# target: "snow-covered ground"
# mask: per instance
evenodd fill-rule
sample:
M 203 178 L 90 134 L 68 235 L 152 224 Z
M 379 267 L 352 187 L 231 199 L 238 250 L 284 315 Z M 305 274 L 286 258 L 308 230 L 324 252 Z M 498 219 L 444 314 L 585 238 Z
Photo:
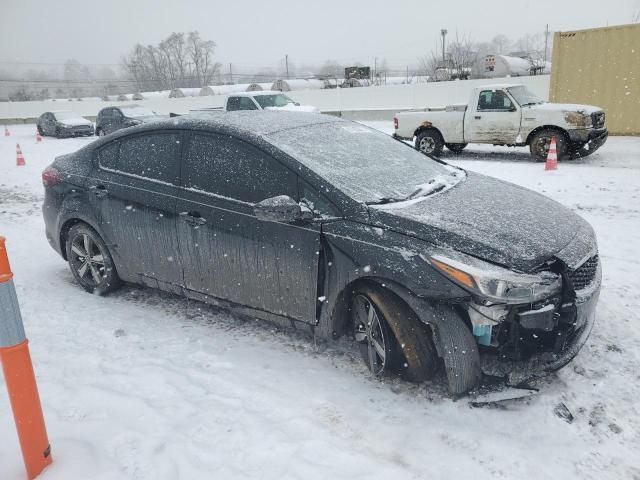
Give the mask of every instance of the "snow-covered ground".
M 561 163 L 558 172 L 544 172 L 542 164 L 532 163 L 525 149 L 475 148 L 443 158 L 467 169 L 493 175 L 545 193 L 574 209 L 592 223 L 599 237 L 604 278 L 597 323 L 589 343 L 570 366 L 540 383 L 540 393 L 527 400 L 509 402 L 493 408 L 474 408 L 465 400 L 452 401 L 437 387 L 414 386 L 398 380 L 379 381 L 371 378 L 348 341 L 326 344 L 165 293 L 129 286 L 108 297 L 91 296 L 74 284 L 68 267 L 47 244 L 42 227 L 40 173 L 56 155 L 75 150 L 92 139 L 45 140 L 36 145 L 34 125 L 12 126 L 12 137 L 0 137 L 0 234 L 8 237 L 8 248 L 37 376 L 55 463 L 42 475 L 43 480 L 110 479 L 194 480 L 216 478 L 304 479 L 533 478 L 627 479 L 640 477 L 640 138 L 611 138 L 599 152 L 585 160 Z M 23 467 L 4 385 L 0 389 L 0 479 L 23 479 Z M 28 165 L 15 167 L 15 142 L 20 143 Z M 574 417 L 570 424 L 553 412 L 563 403 Z M 372 125 L 389 132 L 387 123 Z

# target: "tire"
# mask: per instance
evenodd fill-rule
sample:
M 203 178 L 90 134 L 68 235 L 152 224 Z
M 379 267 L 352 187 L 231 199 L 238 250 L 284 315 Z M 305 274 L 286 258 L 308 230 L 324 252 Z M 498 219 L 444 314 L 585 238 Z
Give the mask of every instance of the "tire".
M 419 382 L 432 378 L 439 364 L 430 329 L 419 320 L 412 310 L 392 293 L 381 287 L 375 286 L 365 286 L 354 291 L 351 302 L 351 315 L 355 339 L 365 362 L 374 375 L 379 376 L 398 374 L 410 381 Z
M 54 131 L 54 137 L 56 138 L 60 138 L 60 130 L 56 127 Z
M 552 137 L 556 137 L 557 155 L 559 161 L 565 158 L 568 151 L 568 147 L 566 139 L 563 133 L 559 131 L 550 129 L 543 129 L 535 134 L 530 141 L 530 152 L 533 159 L 537 162 L 545 162 Z
M 110 293 L 120 287 L 122 283 L 118 275 L 112 258 L 105 243 L 94 229 L 83 223 L 79 223 L 73 226 L 67 234 L 65 247 L 67 259 L 73 275 L 76 280 L 87 292 L 102 295 Z M 85 261 L 87 257 L 91 258 L 90 262 Z M 87 256 L 87 251 L 91 254 Z
M 435 156 L 440 156 L 444 147 L 444 142 L 439 132 L 435 128 L 430 128 L 421 131 L 416 137 L 415 144 L 415 148 L 422 153 Z
M 39 134 L 39 135 L 44 136 L 45 136 L 45 135 L 43 131 L 41 126 L 39 125 L 37 125 L 37 130 Z
M 446 145 L 447 149 L 456 154 L 460 153 L 465 149 L 468 144 L 464 143 L 447 143 Z
M 96 132 L 96 136 L 101 137 L 105 136 L 105 132 L 101 129 L 97 129 Z

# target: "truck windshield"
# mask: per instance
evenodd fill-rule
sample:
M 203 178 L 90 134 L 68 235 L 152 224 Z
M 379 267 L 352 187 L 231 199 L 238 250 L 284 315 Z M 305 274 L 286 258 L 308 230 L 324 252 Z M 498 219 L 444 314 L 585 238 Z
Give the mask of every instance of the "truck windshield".
M 284 94 L 275 94 L 271 95 L 257 95 L 253 97 L 258 102 L 262 109 L 270 107 L 283 107 L 289 104 L 293 105 L 295 102 Z
M 520 106 L 524 106 L 544 103 L 544 101 L 538 97 L 533 93 L 526 87 L 521 85 L 521 86 L 510 87 L 507 89 Z
M 322 177 L 334 186 L 358 202 L 370 204 L 397 202 L 416 195 L 436 179 L 449 178 L 451 184 L 456 183 L 458 170 L 430 159 L 409 146 L 391 138 L 390 136 L 365 126 L 349 122 L 339 121 L 311 125 L 279 131 L 265 137 L 268 141 Z

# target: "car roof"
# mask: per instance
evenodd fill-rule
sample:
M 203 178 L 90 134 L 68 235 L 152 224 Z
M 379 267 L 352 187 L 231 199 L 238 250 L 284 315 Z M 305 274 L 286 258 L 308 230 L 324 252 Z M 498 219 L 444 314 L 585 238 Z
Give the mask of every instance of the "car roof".
M 263 90 L 259 91 L 244 92 L 232 93 L 227 96 L 240 96 L 242 97 L 253 96 L 270 95 L 274 95 L 283 94 L 283 92 L 279 91 L 266 90 Z
M 508 88 L 520 86 L 523 86 L 523 84 L 519 84 L 511 83 L 513 84 L 505 83 L 500 83 L 498 84 L 492 84 L 484 85 L 477 87 L 477 88 L 481 90 L 488 89 L 493 89 L 495 90 Z
M 243 134 L 258 136 L 265 136 L 280 131 L 314 125 L 341 122 L 345 121 L 336 117 L 315 113 L 283 111 L 232 111 L 234 112 L 215 113 L 199 112 L 146 124 L 148 129 L 159 128 L 173 128 L 177 127 L 185 129 L 209 129 L 226 132 L 230 130 Z

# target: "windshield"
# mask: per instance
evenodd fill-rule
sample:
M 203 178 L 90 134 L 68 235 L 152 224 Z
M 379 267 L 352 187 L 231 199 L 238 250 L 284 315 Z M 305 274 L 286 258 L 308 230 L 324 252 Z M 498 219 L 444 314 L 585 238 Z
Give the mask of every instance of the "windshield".
M 295 104 L 295 102 L 284 94 L 275 94 L 271 95 L 255 95 L 254 98 L 259 104 L 263 109 L 270 107 L 281 107 L 285 106 L 289 104 Z
M 69 111 L 66 111 L 62 112 L 54 112 L 55 119 L 58 120 L 78 119 L 82 119 L 82 117 L 78 114 L 74 112 Z
M 435 178 L 452 175 L 455 169 L 432 160 L 417 151 L 385 134 L 365 126 L 348 122 L 331 122 L 318 124 L 276 132 L 266 137 L 271 143 L 299 161 L 358 202 L 367 203 L 387 203 L 405 199 Z
M 517 86 L 515 87 L 510 87 L 507 89 L 517 102 L 520 106 L 524 106 L 536 104 L 544 103 L 544 101 L 538 97 L 525 86 Z
M 134 117 L 132 118 L 138 117 L 153 116 L 157 114 L 149 109 L 144 107 L 136 106 L 132 106 L 130 107 L 121 107 L 121 110 L 124 116 L 129 117 Z

